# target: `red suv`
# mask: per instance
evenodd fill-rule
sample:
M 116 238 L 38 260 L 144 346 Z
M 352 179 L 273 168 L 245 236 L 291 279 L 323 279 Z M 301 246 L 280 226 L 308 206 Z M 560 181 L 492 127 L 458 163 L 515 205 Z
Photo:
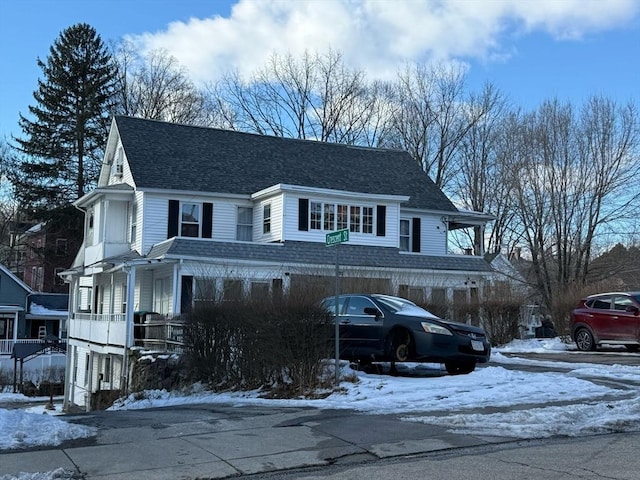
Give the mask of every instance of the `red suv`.
M 640 349 L 640 292 L 614 292 L 588 296 L 580 301 L 579 306 L 571 312 L 571 336 L 580 351 L 591 351 L 604 344 L 623 345 L 630 351 L 636 351 Z

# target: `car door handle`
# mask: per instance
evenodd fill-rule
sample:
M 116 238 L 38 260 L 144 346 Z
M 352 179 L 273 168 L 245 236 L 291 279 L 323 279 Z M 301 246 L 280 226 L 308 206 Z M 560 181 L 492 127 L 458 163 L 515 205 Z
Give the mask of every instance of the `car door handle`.
M 342 324 L 350 324 L 350 320 L 348 319 L 344 319 L 339 322 Z

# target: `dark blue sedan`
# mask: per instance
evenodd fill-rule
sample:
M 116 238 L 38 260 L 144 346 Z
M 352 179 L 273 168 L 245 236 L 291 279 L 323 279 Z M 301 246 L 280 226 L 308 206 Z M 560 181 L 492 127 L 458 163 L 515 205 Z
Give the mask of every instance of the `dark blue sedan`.
M 449 321 L 438 317 L 408 300 L 399 297 L 377 294 L 350 294 L 339 296 L 338 313 L 339 317 L 339 340 L 340 358 L 364 363 L 379 362 L 418 362 L 443 363 L 450 374 L 462 374 L 472 372 L 477 364 L 489 361 L 491 348 L 484 330 L 480 327 Z M 335 316 L 335 296 L 323 299 L 323 306 Z

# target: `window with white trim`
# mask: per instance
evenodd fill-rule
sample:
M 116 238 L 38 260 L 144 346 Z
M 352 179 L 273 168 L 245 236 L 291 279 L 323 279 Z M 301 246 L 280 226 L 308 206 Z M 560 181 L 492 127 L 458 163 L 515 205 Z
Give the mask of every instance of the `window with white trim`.
M 324 206 L 324 230 L 329 231 L 333 231 L 335 227 L 334 228 L 335 222 L 335 204 L 325 203 Z
M 135 244 L 137 237 L 137 204 L 133 203 L 131 206 L 130 232 L 130 243 Z
M 241 241 L 252 241 L 253 237 L 252 235 L 253 229 L 253 208 L 247 207 L 238 207 L 237 212 L 237 225 L 236 240 Z
M 373 234 L 373 207 L 362 207 L 362 233 L 369 234 Z
M 346 229 L 355 233 L 373 234 L 374 228 L 374 223 L 373 216 L 374 208 L 370 206 L 340 204 L 317 202 L 311 201 L 309 204 L 309 229 L 312 230 L 332 231 Z
M 313 202 L 313 200 L 310 204 L 310 230 L 322 230 L 322 203 L 318 202 Z
M 182 203 L 181 206 L 180 228 L 182 237 L 200 237 L 200 220 L 201 222 L 200 209 L 201 205 L 194 203 Z
M 349 228 L 350 232 L 354 232 L 359 233 L 360 231 L 360 216 L 361 208 L 358 206 L 350 206 L 350 223 Z
M 411 223 L 409 219 L 400 219 L 400 251 L 411 251 Z
M 263 207 L 263 234 L 269 234 L 271 231 L 271 204 L 265 204 Z
M 347 205 L 337 205 L 337 225 L 336 230 L 340 230 L 348 228 L 348 209 Z

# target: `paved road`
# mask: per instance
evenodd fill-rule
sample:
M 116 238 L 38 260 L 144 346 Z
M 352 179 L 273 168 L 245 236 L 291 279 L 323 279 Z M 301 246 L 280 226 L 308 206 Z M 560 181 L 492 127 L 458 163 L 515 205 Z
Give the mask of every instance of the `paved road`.
M 399 416 L 360 414 L 345 410 L 334 411 L 305 408 L 267 408 L 208 404 L 133 411 L 95 412 L 66 416 L 65 420 L 96 427 L 99 433 L 92 440 L 80 440 L 54 448 L 0 454 L 0 480 L 8 480 L 19 472 L 44 472 L 60 467 L 76 478 L 108 480 L 123 479 L 212 479 L 253 475 L 259 478 L 343 478 L 390 479 L 455 478 L 528 479 L 568 479 L 581 478 L 636 479 L 640 470 L 640 436 L 621 434 L 575 439 L 554 439 L 534 442 L 500 437 L 487 437 L 453 434 L 438 426 L 400 421 Z M 597 363 L 636 362 L 640 356 L 635 354 L 607 355 L 597 353 Z M 557 361 L 585 363 L 585 354 L 568 354 L 557 357 Z M 538 359 L 549 362 L 550 356 L 538 355 Z

